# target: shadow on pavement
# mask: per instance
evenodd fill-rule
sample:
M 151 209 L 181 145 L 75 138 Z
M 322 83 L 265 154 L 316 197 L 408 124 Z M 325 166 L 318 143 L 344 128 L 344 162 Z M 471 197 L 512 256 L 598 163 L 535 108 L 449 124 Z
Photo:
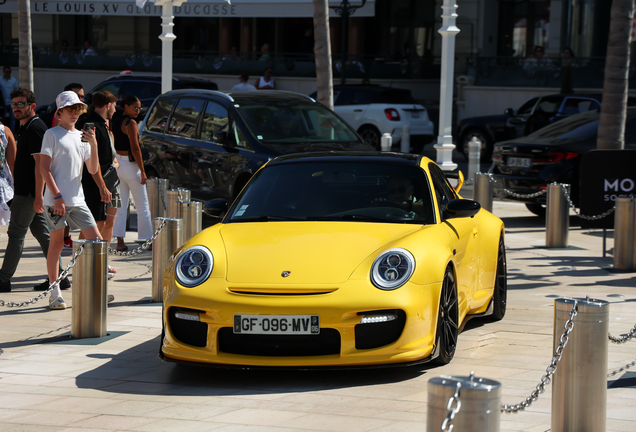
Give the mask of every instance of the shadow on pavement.
M 387 384 L 410 380 L 423 375 L 432 366 L 422 365 L 417 366 L 376 369 L 349 369 L 345 370 L 331 369 L 300 370 L 294 369 L 257 369 L 249 370 L 194 366 L 165 362 L 158 358 L 158 352 L 160 336 L 114 355 L 106 354 L 93 354 L 88 357 L 104 359 L 111 358 L 109 362 L 76 377 L 77 388 L 88 388 L 117 393 L 198 396 L 220 396 L 292 393 Z

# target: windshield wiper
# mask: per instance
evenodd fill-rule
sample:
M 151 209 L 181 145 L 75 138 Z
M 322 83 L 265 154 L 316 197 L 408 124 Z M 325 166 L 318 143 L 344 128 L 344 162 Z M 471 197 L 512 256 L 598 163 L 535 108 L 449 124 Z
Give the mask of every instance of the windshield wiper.
M 304 221 L 304 219 L 299 219 L 299 218 L 283 216 L 273 215 L 262 215 L 257 217 L 243 218 L 237 218 L 235 217 L 230 220 L 233 222 L 258 222 L 279 221 Z
M 390 219 L 371 216 L 366 215 L 348 214 L 343 215 L 331 216 L 309 216 L 306 218 L 307 220 L 326 221 L 341 221 L 339 220 L 348 221 L 363 221 L 386 222 L 395 222 Z

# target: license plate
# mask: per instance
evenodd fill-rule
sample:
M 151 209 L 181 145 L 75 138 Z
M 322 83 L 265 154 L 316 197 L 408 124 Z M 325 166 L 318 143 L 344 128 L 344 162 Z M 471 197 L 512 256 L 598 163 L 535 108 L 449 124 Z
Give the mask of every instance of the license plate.
M 411 117 L 415 119 L 420 118 L 420 113 L 418 112 L 413 111 L 412 113 L 411 111 Z
M 523 167 L 527 168 L 531 166 L 531 159 L 529 158 L 525 158 L 509 157 L 507 162 L 507 166 L 514 167 Z
M 316 335 L 320 333 L 320 321 L 318 315 L 285 315 L 281 316 L 275 315 L 234 315 L 234 321 L 233 332 L 236 334 L 252 334 L 289 335 Z

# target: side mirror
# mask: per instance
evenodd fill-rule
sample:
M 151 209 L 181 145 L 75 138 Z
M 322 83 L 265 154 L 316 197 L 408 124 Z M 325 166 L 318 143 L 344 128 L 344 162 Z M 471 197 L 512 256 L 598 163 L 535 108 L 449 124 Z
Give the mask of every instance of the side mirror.
M 215 132 L 213 135 L 213 142 L 220 145 L 226 145 L 228 141 L 227 136 L 227 132 L 223 131 L 218 131 L 220 132 Z
M 203 207 L 203 212 L 208 216 L 213 218 L 220 219 L 224 217 L 229 207 L 228 201 L 224 199 L 214 199 L 205 203 Z
M 514 114 L 514 110 L 511 108 L 506 108 L 508 109 L 504 110 L 504 114 L 507 115 L 512 115 Z
M 481 210 L 481 206 L 478 202 L 470 200 L 462 199 L 451 200 L 446 206 L 445 213 L 448 218 L 459 218 L 472 217 L 476 214 Z

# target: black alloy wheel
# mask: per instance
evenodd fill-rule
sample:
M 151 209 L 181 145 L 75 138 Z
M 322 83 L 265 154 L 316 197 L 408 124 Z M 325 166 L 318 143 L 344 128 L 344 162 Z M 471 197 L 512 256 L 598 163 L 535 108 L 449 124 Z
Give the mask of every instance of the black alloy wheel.
M 448 266 L 442 286 L 438 316 L 437 332 L 436 336 L 439 354 L 435 361 L 439 365 L 444 365 L 449 363 L 454 356 L 456 350 L 459 330 L 459 319 L 457 290 L 454 273 L 451 267 Z
M 481 142 L 480 163 L 487 163 L 491 162 L 493 147 L 493 142 L 489 135 L 482 129 L 473 127 L 465 132 L 462 136 L 461 141 L 460 149 L 467 160 L 469 156 L 469 143 L 474 137 Z
M 502 237 L 499 242 L 497 264 L 493 298 L 493 304 L 494 308 L 491 318 L 496 321 L 502 320 L 505 315 L 507 300 L 507 267 L 505 245 Z
M 359 134 L 365 142 L 369 144 L 379 151 L 381 150 L 381 135 L 378 129 L 373 126 L 366 125 L 366 126 L 361 127 L 358 131 Z

